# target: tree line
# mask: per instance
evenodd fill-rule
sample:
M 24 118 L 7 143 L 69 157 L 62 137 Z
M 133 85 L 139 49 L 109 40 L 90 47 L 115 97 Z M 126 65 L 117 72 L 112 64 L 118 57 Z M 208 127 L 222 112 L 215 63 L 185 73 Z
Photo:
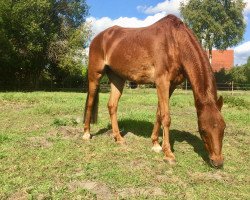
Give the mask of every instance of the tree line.
M 202 45 L 205 51 L 209 51 L 209 58 L 211 63 L 212 57 L 212 49 L 215 48 L 219 50 L 225 50 L 229 47 L 232 47 L 240 43 L 243 39 L 244 33 L 246 28 L 246 24 L 244 18 L 243 12 L 246 4 L 243 0 L 190 0 L 188 1 L 182 1 L 180 8 L 181 15 L 185 22 L 193 31 Z M 241 84 L 250 84 L 250 62 L 249 57 L 246 65 L 238 66 L 234 67 L 230 70 L 225 72 L 225 68 L 218 72 L 215 72 L 215 76 L 217 83 L 232 83 L 232 81 Z
M 89 7 L 84 0 L 77 0 L 73 1 L 63 0 L 24 0 L 20 1 L 12 0 L 0 0 L 0 88 L 5 89 L 28 89 L 26 90 L 40 89 L 43 87 L 49 87 L 53 84 L 62 87 L 66 84 L 74 86 L 83 81 L 81 73 L 87 59 L 85 54 L 84 49 L 88 44 L 90 33 L 91 35 L 90 27 L 85 23 L 85 19 L 88 14 Z
M 249 56 L 246 64 L 240 66 L 236 66 L 231 69 L 227 71 L 224 69 L 219 70 L 221 71 L 215 72 L 216 83 L 220 83 L 232 84 L 232 82 L 234 82 L 243 86 L 244 85 L 249 84 L 248 88 L 249 86 L 250 88 L 250 56 Z

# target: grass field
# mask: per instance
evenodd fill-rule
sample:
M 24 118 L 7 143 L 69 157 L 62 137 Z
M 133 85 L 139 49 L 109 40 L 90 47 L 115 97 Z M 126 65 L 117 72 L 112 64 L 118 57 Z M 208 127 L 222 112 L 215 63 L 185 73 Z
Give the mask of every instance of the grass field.
M 17 92 L 0 93 L 0 199 L 250 199 L 250 158 L 250 92 L 243 92 L 232 95 L 228 93 L 222 93 L 225 100 L 223 112 L 227 126 L 225 134 L 223 150 L 225 159 L 224 168 L 219 170 L 210 167 L 206 160 L 207 156 L 197 130 L 197 122 L 192 93 L 188 92 L 176 91 L 171 100 L 171 113 L 172 121 L 170 134 L 171 142 L 177 161 L 175 167 L 163 162 L 163 153 L 158 154 L 151 151 L 151 141 L 150 137 L 154 122 L 157 102 L 155 89 L 140 89 L 132 90 L 126 89 L 120 101 L 118 113 L 120 129 L 124 132 L 127 145 L 121 147 L 115 143 L 111 135 L 108 111 L 106 106 L 110 93 L 100 93 L 99 116 L 99 123 L 92 126 L 91 132 L 94 136 L 91 141 L 81 141 L 82 127 L 82 116 L 86 95 L 82 93 L 50 92 L 16 93 Z

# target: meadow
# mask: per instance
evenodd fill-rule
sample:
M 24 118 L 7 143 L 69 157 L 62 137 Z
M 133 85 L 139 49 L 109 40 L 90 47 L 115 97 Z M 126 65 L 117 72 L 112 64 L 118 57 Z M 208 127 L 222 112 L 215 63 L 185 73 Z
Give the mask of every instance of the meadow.
M 91 130 L 93 137 L 89 142 L 81 139 L 83 127 L 82 116 L 86 97 L 86 93 L 63 92 L 32 92 L 28 93 L 16 92 L 0 93 L 0 199 L 154 199 L 250 199 L 250 158 L 250 92 L 236 92 L 232 95 L 228 92 L 219 92 L 224 98 L 224 105 L 222 110 L 227 126 L 225 133 L 223 148 L 225 161 L 223 169 L 215 169 L 210 166 L 207 160 L 207 155 L 197 130 L 197 119 L 191 91 L 175 91 L 171 99 L 171 125 L 170 132 L 171 142 L 177 161 L 176 166 L 171 166 L 163 161 L 163 153 L 157 154 L 151 150 L 152 145 L 150 137 L 154 122 L 157 104 L 157 96 L 155 89 L 126 89 L 120 100 L 118 111 L 119 125 L 127 144 L 122 146 L 115 143 L 112 134 L 107 106 L 109 93 L 100 93 L 99 112 L 98 124 L 92 125 Z

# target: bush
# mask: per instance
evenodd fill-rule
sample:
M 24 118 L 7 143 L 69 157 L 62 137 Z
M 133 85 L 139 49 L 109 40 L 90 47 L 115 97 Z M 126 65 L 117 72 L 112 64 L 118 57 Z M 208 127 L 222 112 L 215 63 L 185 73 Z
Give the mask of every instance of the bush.
M 242 98 L 238 97 L 230 96 L 225 96 L 224 99 L 224 103 L 228 105 L 229 107 L 244 108 L 249 108 L 250 104 L 249 106 L 249 103 Z

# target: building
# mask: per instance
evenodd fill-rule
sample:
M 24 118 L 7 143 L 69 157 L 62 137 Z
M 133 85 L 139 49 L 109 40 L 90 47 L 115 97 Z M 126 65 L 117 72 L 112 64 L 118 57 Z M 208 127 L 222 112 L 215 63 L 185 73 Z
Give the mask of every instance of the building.
M 223 67 L 226 70 L 230 70 L 234 65 L 234 50 L 227 50 L 223 51 L 219 50 L 212 50 L 212 61 L 211 63 L 213 71 L 216 72 L 220 71 Z

